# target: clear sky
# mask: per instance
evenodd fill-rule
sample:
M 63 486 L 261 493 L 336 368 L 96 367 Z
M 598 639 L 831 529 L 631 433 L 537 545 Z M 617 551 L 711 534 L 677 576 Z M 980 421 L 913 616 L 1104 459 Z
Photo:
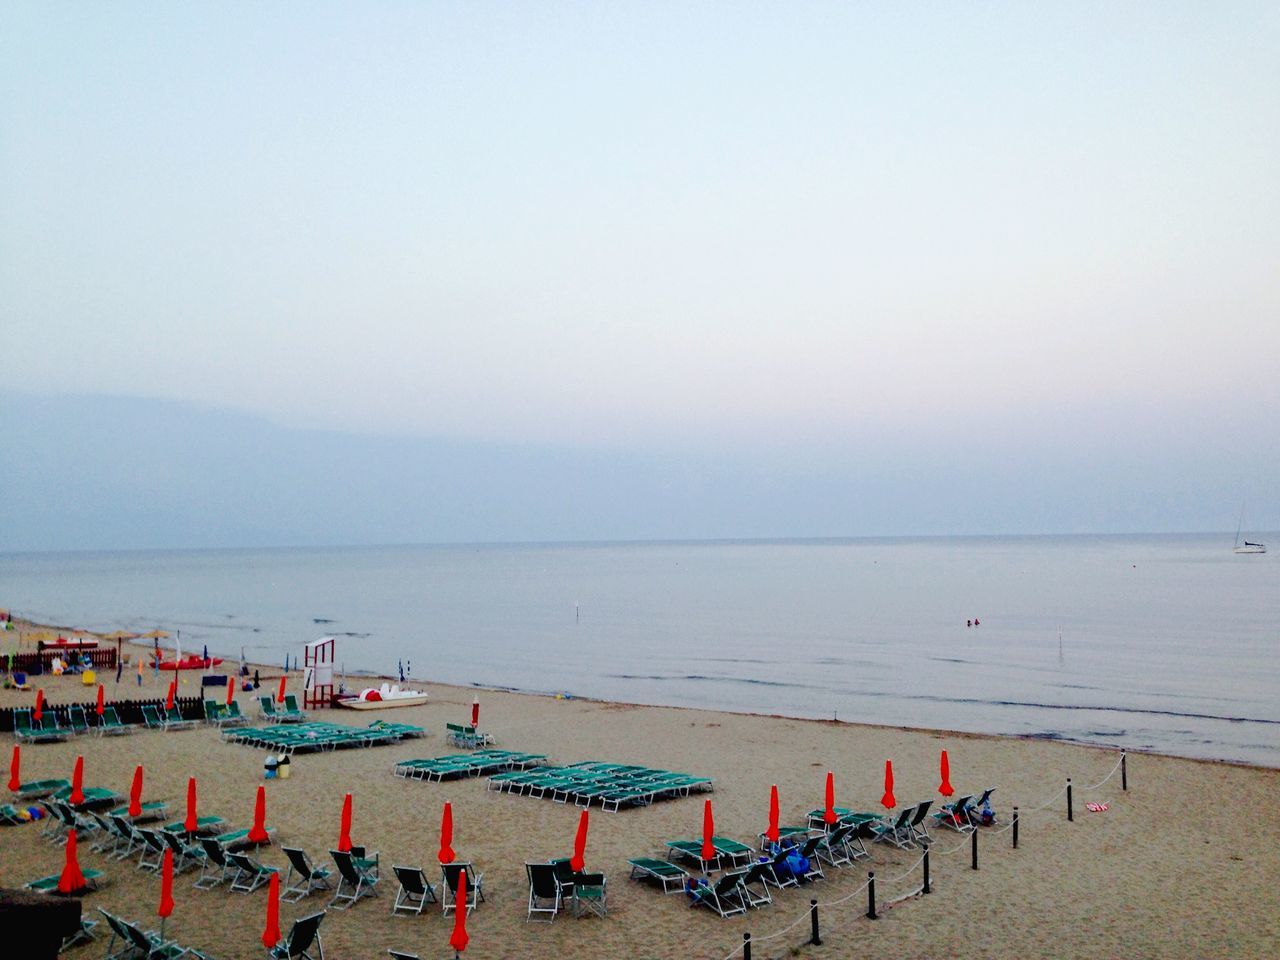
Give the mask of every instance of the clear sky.
M 958 448 L 978 450 L 992 461 L 1104 455 L 1099 432 L 1127 450 L 1149 444 L 1151 474 L 1184 490 L 1223 475 L 1221 459 L 1240 450 L 1242 479 L 1213 488 L 1215 515 L 1233 515 L 1240 496 L 1275 497 L 1280 406 L 1280 7 L 1273 3 L 64 3 L 6 3 L 0 11 L 0 348 L 7 391 L 163 398 L 250 413 L 285 427 L 672 457 L 714 454 L 803 464 L 816 474 L 905 450 L 915 471 Z M 1204 517 L 1169 517 L 1173 528 L 1204 527 Z

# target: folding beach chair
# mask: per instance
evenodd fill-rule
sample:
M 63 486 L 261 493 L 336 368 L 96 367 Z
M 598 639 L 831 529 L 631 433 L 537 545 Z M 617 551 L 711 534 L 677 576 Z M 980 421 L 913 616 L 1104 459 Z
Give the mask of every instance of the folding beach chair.
M 295 920 L 288 936 L 266 952 L 270 960 L 323 960 L 324 954 L 319 931 L 320 924 L 326 915 L 324 910 Z
M 689 873 L 679 866 L 668 861 L 651 858 L 637 858 L 628 861 L 632 868 L 630 875 L 631 879 L 654 882 L 660 884 L 664 893 L 682 893 L 694 875 Z
M 232 879 L 230 890 L 250 893 L 268 882 L 272 874 L 279 873 L 276 867 L 266 866 L 254 860 L 245 854 L 228 852 L 226 858 L 230 865 L 236 872 Z
M 447 915 L 456 909 L 457 888 L 460 872 L 465 868 L 467 877 L 467 901 L 465 906 L 468 913 L 476 907 L 479 902 L 485 902 L 483 887 L 483 873 L 475 871 L 473 863 L 456 861 L 451 864 L 441 864 L 443 881 L 440 900 L 443 914 Z
M 378 896 L 376 886 L 379 880 L 377 859 L 370 859 L 354 856 L 352 852 L 332 850 L 330 852 L 338 871 L 339 878 L 335 893 L 328 905 L 335 909 L 344 909 L 353 905 L 364 896 Z
M 420 914 L 427 903 L 437 903 L 438 901 L 433 887 L 427 880 L 422 868 L 393 865 L 393 872 L 399 884 L 399 888 L 393 907 L 393 915 L 400 912 Z
M 714 884 L 702 884 L 692 888 L 693 901 L 694 905 L 701 905 L 710 908 L 723 918 L 747 912 L 748 908 L 746 894 L 741 888 L 743 872 L 724 873 Z
M 419 954 L 414 954 L 389 948 L 387 952 L 390 957 L 394 960 L 420 960 Z
M 167 848 L 167 844 L 161 837 L 158 831 L 140 828 L 136 831 L 142 842 L 138 864 L 140 870 L 158 871 L 161 867 L 164 853 Z
M 976 828 L 970 817 L 972 796 L 966 795 L 951 803 L 943 804 L 940 810 L 932 814 L 932 818 L 940 826 L 948 828 L 964 834 L 971 832 Z
M 580 873 L 575 875 L 573 886 L 573 903 L 574 915 L 580 917 L 585 912 L 590 912 L 602 917 L 607 915 L 607 889 L 606 878 L 603 873 Z
M 908 806 L 901 811 L 893 821 L 884 820 L 877 824 L 870 826 L 875 842 L 887 842 L 904 849 L 913 845 L 912 833 L 910 823 L 916 811 L 917 806 Z
M 532 920 L 535 914 L 549 914 L 548 920 L 553 921 L 562 908 L 561 887 L 552 863 L 525 862 L 529 888 L 527 915 L 526 920 Z
M 918 843 L 928 843 L 931 839 L 926 828 L 926 818 L 932 805 L 932 800 L 927 800 L 918 804 L 909 825 L 912 841 Z
M 228 879 L 237 868 L 227 859 L 227 850 L 213 838 L 200 838 L 199 843 L 204 853 L 201 873 L 192 886 L 201 889 L 211 889 L 220 885 Z
M 741 874 L 741 891 L 746 903 L 752 907 L 759 907 L 772 903 L 772 896 L 769 889 L 770 881 L 772 874 L 772 864 L 769 860 L 755 863 Z
M 281 847 L 290 863 L 289 870 L 285 878 L 285 887 L 281 894 L 281 900 L 285 902 L 296 902 L 308 896 L 314 891 L 333 889 L 330 882 L 331 872 L 327 867 L 318 867 L 311 863 L 305 852 L 299 848 Z
M 158 934 L 143 931 L 138 925 L 117 918 L 128 940 L 138 952 L 137 956 L 150 960 L 179 960 L 192 952 L 173 941 L 167 941 L 160 938 Z

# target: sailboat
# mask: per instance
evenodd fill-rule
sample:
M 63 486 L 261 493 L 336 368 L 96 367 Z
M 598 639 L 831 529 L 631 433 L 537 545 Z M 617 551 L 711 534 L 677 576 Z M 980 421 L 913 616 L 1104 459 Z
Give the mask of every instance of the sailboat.
M 1243 527 L 1245 512 L 1245 508 L 1242 503 L 1242 509 L 1233 550 L 1234 554 L 1266 554 L 1266 548 L 1265 544 L 1253 542 L 1247 540 L 1241 541 L 1241 531 Z

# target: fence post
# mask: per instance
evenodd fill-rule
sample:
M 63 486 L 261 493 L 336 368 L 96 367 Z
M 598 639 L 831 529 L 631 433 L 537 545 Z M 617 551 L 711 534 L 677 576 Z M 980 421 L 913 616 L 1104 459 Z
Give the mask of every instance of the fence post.
M 974 829 L 971 833 L 971 868 L 975 871 L 979 869 L 978 850 L 978 830 Z
M 923 878 L 922 893 L 926 895 L 931 894 L 930 879 L 930 864 L 929 847 L 927 843 L 924 848 L 922 863 L 923 863 Z
M 752 951 L 751 946 L 751 934 L 748 932 L 743 932 L 743 956 L 744 960 L 751 960 Z
M 1067 778 L 1066 798 L 1067 802 L 1067 818 L 1069 822 L 1073 821 L 1073 798 L 1071 778 Z
M 816 946 L 822 943 L 820 936 L 818 908 L 818 901 L 812 898 L 810 902 L 811 918 L 811 938 L 810 943 Z
M 1018 807 L 1014 805 L 1013 810 L 1012 837 L 1012 843 L 1013 849 L 1018 849 L 1019 831 L 1019 818 Z
M 1122 781 L 1122 791 L 1127 791 L 1127 772 L 1126 753 L 1122 750 L 1120 761 Z
M 870 919 L 874 920 L 878 919 L 876 908 L 875 881 L 875 875 L 874 871 L 868 871 L 868 910 L 866 916 Z

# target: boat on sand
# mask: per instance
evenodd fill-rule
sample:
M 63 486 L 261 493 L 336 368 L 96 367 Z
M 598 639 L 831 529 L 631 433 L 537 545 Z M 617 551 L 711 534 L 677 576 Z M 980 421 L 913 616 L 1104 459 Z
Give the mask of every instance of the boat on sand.
M 428 699 L 428 694 L 424 691 L 402 689 L 397 685 L 389 685 L 385 683 L 379 688 L 366 688 L 357 695 L 349 697 L 339 698 L 336 702 L 339 706 L 362 710 L 383 709 L 424 704 Z

